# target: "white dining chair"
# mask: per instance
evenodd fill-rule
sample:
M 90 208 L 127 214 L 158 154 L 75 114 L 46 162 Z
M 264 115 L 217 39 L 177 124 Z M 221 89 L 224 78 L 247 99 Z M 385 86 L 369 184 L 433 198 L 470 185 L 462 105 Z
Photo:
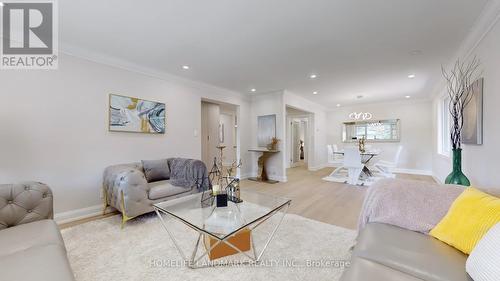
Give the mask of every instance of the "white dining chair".
M 357 147 L 348 147 L 344 149 L 344 159 L 343 168 L 346 168 L 348 171 L 348 179 L 346 183 L 353 185 L 357 185 L 362 171 L 365 166 L 361 160 L 361 155 Z
M 331 144 L 333 145 L 327 145 L 328 155 L 328 164 L 329 164 L 334 167 L 337 167 L 342 165 L 343 163 L 343 158 L 341 154 L 336 153 L 334 152 L 338 152 L 338 148 L 336 144 Z
M 395 168 L 397 168 L 403 148 L 403 146 L 399 145 L 397 149 L 396 153 L 392 161 L 389 161 L 381 160 L 374 164 L 374 167 L 380 171 L 385 177 L 389 177 L 391 178 L 395 177 L 394 173 L 393 173 Z
M 330 173 L 329 177 L 334 177 L 340 170 L 344 169 L 343 164 L 343 155 L 338 153 L 333 153 L 339 151 L 337 145 L 335 144 L 331 144 L 333 145 L 327 145 L 328 155 L 328 164 L 333 167 L 337 167 Z

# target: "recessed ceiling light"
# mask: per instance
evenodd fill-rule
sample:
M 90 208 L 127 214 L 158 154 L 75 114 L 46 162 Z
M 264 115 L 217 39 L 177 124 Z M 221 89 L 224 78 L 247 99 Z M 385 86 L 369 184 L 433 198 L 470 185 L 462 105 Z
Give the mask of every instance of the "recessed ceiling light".
M 313 95 L 317 95 L 318 93 L 319 92 L 315 91 L 314 90 Z
M 253 88 L 249 91 L 254 92 L 256 92 L 256 90 L 257 89 Z
M 4 6 L 4 3 L 2 2 L 0 2 L 0 7 Z
M 313 79 L 317 78 L 317 75 L 316 74 L 312 74 L 311 73 L 310 78 Z
M 417 56 L 422 54 L 422 51 L 420 50 L 414 50 L 409 53 L 412 55 Z
M 187 65 L 184 65 L 181 67 L 185 70 L 187 70 L 191 68 Z
M 407 95 L 404 97 L 408 99 L 412 96 Z
M 340 107 L 342 105 L 340 104 L 336 104 L 337 107 Z
M 359 95 L 355 98 L 360 99 L 364 98 L 363 97 L 363 95 Z
M 412 79 L 416 77 L 416 75 L 414 74 L 410 74 L 409 76 L 408 74 L 408 78 Z

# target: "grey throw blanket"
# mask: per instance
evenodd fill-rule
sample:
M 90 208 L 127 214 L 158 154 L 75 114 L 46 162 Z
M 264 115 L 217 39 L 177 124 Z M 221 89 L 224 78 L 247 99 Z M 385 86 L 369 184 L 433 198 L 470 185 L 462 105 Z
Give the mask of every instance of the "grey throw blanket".
M 390 224 L 414 231 L 424 233 L 428 233 L 446 214 L 453 201 L 459 196 L 464 189 L 463 187 L 452 185 L 443 185 L 419 181 L 392 179 L 385 179 L 377 182 L 368 189 L 363 205 L 358 224 L 358 232 L 369 222 L 377 222 Z
M 170 183 L 176 186 L 189 187 L 196 186 L 200 191 L 207 190 L 210 186 L 210 182 L 206 165 L 202 161 L 193 159 L 179 158 L 170 158 L 168 159 L 170 170 Z

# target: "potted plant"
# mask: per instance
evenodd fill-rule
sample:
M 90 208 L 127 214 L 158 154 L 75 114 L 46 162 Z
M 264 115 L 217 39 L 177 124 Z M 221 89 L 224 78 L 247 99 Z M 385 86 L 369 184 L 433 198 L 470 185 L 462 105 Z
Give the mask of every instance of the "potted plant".
M 477 78 L 477 70 L 480 64 L 479 60 L 475 57 L 471 61 L 467 63 L 457 60 L 453 67 L 450 71 L 446 71 L 442 66 L 442 72 L 447 84 L 447 91 L 450 99 L 449 104 L 449 109 L 452 122 L 450 132 L 453 157 L 453 169 L 444 182 L 447 184 L 455 184 L 467 186 L 470 186 L 470 182 L 467 177 L 463 174 L 461 167 L 462 151 L 461 147 L 462 137 L 462 130 L 464 123 L 464 110 L 473 97 L 473 91 L 474 83 Z

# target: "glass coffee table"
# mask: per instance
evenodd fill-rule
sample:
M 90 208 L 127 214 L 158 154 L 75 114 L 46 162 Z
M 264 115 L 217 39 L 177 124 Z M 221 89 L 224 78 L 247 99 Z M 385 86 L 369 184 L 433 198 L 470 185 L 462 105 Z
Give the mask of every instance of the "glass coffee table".
M 216 203 L 210 199 L 202 201 L 208 194 L 199 193 L 159 203 L 153 205 L 154 209 L 167 233 L 186 265 L 191 268 L 197 268 L 218 265 L 249 264 L 259 262 L 282 222 L 292 200 L 255 192 L 241 191 L 242 203 L 235 203 L 228 201 L 228 207 L 216 207 Z M 194 247 L 179 242 L 186 237 L 175 232 L 173 223 L 181 223 L 196 233 Z M 259 227 L 264 229 L 262 233 L 257 231 Z M 225 259 L 230 258 L 229 262 Z

